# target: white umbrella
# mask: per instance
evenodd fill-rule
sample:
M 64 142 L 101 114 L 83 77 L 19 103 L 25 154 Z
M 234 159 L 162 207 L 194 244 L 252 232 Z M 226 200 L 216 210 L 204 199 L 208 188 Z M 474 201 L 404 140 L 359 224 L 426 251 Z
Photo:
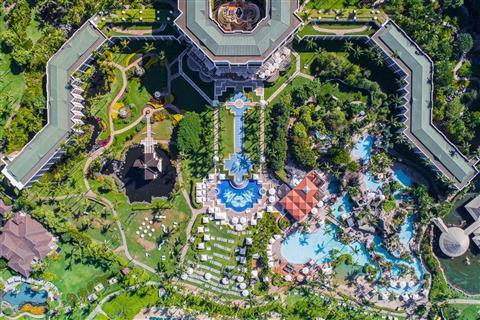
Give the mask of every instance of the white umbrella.
M 249 295 L 249 291 L 247 290 L 243 290 L 241 294 L 243 295 L 241 296 L 248 296 Z
M 204 276 L 206 280 L 210 280 L 212 277 L 213 276 L 209 273 L 206 273 Z
M 242 276 L 237 276 L 236 280 L 238 280 L 236 281 L 240 283 L 244 281 L 244 277 Z
M 284 276 L 284 280 L 287 281 L 292 281 L 292 279 L 291 275 L 288 274 Z
M 268 191 L 269 195 L 275 195 L 276 194 L 276 190 L 274 188 L 270 188 Z
M 221 284 L 228 285 L 229 283 L 229 282 L 228 278 L 224 277 L 225 278 L 222 278 L 221 282 L 223 283 Z
M 193 270 L 190 266 L 188 269 L 187 267 L 187 274 L 189 275 L 193 274 Z
M 243 290 L 246 289 L 247 285 L 244 283 L 240 283 L 239 285 L 239 289 Z
M 314 207 L 315 208 L 312 208 L 311 212 L 314 216 L 315 215 L 318 213 L 318 209 Z
M 233 217 L 231 221 L 232 221 L 232 224 L 238 224 L 239 220 L 238 217 Z

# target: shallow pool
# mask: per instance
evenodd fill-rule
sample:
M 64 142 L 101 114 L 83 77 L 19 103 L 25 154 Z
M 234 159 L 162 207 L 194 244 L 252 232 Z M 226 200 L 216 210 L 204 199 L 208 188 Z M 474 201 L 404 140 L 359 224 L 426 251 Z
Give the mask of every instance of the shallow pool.
M 285 239 L 281 247 L 281 254 L 289 262 L 299 264 L 306 263 L 312 259 L 320 263 L 330 262 L 332 259 L 332 250 L 337 250 L 341 254 L 351 254 L 355 262 L 362 266 L 372 262 L 364 246 L 357 242 L 347 245 L 335 239 L 335 236 L 338 232 L 338 227 L 332 224 L 328 224 L 313 233 L 306 233 L 296 232 Z
M 337 200 L 331 207 L 331 211 L 334 216 L 338 219 L 341 219 L 343 214 L 345 214 L 348 218 L 352 212 L 353 204 L 349 195 L 348 194 L 344 194 L 341 198 L 337 199 Z
M 370 173 L 372 172 L 367 171 L 364 176 L 364 181 L 368 190 L 374 192 L 378 190 L 382 187 L 384 183 L 380 180 L 376 180 L 375 176 Z
M 361 268 L 367 263 L 373 265 L 380 271 L 380 268 L 372 259 L 366 246 L 359 242 L 354 242 L 350 244 L 345 244 L 337 240 L 338 227 L 332 224 L 328 224 L 309 234 L 298 232 L 292 234 L 284 240 L 281 246 L 281 254 L 289 263 L 302 264 L 306 263 L 312 259 L 320 263 L 324 263 L 332 261 L 334 255 L 332 250 L 337 250 L 338 254 L 350 254 L 355 262 Z M 424 274 L 419 258 L 415 256 L 413 261 L 409 261 L 397 258 L 388 252 L 382 245 L 382 239 L 378 236 L 374 236 L 374 240 L 376 254 L 384 257 L 386 261 L 392 264 L 390 271 L 393 279 L 398 278 L 401 271 L 408 266 L 413 267 L 417 280 L 423 280 Z M 384 287 L 377 286 L 379 290 L 386 290 L 400 294 L 417 292 L 422 287 L 419 283 L 411 287 L 406 287 L 402 289 L 390 286 Z M 409 242 L 413 236 L 413 232 L 410 233 L 406 232 L 403 240 Z M 407 220 L 407 224 L 413 223 L 413 220 Z
M 351 152 L 352 157 L 356 159 L 359 159 L 365 162 L 369 161 L 371 156 L 371 150 L 373 142 L 373 137 L 370 135 L 364 135 L 354 146 L 354 147 Z
M 261 186 L 257 180 L 250 180 L 244 188 L 238 189 L 232 185 L 230 180 L 221 180 L 217 187 L 218 193 L 218 199 L 228 208 L 233 210 L 237 212 L 244 212 L 246 209 L 251 208 L 260 200 L 261 196 L 260 192 Z
M 20 287 L 18 292 L 12 291 L 8 291 L 2 296 L 2 300 L 7 302 L 14 306 L 21 307 L 28 303 L 35 305 L 41 305 L 46 304 L 48 295 L 47 291 L 43 290 L 33 290 L 29 283 L 23 283 Z
M 401 169 L 395 169 L 394 172 L 393 176 L 395 180 L 402 184 L 403 186 L 407 187 L 411 187 L 412 185 L 412 181 L 410 177 Z

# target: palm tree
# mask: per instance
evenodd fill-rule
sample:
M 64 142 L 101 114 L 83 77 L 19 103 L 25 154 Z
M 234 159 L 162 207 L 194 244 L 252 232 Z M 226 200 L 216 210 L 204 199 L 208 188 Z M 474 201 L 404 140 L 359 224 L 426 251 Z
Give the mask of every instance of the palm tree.
M 346 41 L 344 45 L 344 47 L 345 51 L 349 52 L 349 53 L 353 51 L 354 47 L 352 42 L 350 41 Z
M 121 41 L 120 44 L 122 48 L 123 49 L 124 49 L 128 48 L 129 44 L 130 43 L 128 39 L 125 39 Z
M 353 49 L 352 54 L 353 52 L 353 56 L 355 59 L 359 59 L 363 53 L 363 51 L 362 47 L 359 46 L 355 46 Z
M 310 37 L 309 36 L 306 40 L 306 45 L 307 49 L 311 50 L 312 52 L 313 50 L 313 49 L 317 48 L 317 44 L 314 38 Z
M 143 45 L 143 50 L 147 53 L 151 52 L 155 50 L 155 46 L 154 46 L 153 42 L 146 42 L 144 46 Z

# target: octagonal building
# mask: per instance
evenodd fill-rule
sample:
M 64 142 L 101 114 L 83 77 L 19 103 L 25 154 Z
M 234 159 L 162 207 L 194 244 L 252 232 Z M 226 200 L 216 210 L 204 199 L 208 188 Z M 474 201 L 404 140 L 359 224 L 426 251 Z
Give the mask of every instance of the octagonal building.
M 298 7 L 298 0 L 214 0 L 196 0 L 192 1 L 180 0 L 178 6 L 180 14 L 175 21 L 178 28 L 216 65 L 243 65 L 247 64 L 260 65 L 271 56 L 275 50 L 292 39 L 302 22 L 296 14 Z

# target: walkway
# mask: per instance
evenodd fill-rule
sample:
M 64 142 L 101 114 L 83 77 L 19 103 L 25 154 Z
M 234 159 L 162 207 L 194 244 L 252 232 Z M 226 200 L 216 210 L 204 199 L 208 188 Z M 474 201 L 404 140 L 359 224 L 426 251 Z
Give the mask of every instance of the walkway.
M 298 76 L 299 76 L 301 68 L 301 59 L 298 53 L 292 50 L 292 54 L 295 56 L 296 60 L 296 64 L 295 71 L 289 78 L 289 79 L 282 84 L 267 100 L 267 103 L 271 103 L 291 82 Z
M 114 109 L 113 108 L 123 95 L 127 86 L 127 81 L 126 72 L 133 67 L 138 66 L 139 61 L 144 58 L 139 56 L 139 58 L 126 67 L 124 67 L 111 61 L 110 64 L 120 70 L 122 78 L 122 87 L 110 104 L 109 109 L 109 121 L 111 133 L 108 143 L 94 152 L 88 157 L 83 169 L 84 183 L 87 191 L 85 196 L 100 202 L 110 209 L 115 219 L 121 238 L 123 251 L 128 260 L 137 266 L 142 268 L 150 272 L 155 273 L 155 269 L 141 262 L 134 259 L 131 255 L 128 249 L 128 246 L 124 230 L 114 206 L 109 200 L 96 194 L 91 188 L 88 179 L 88 171 L 91 163 L 113 144 L 115 136 L 134 128 L 139 123 L 148 115 L 150 115 L 163 109 L 144 108 L 142 115 L 138 119 L 128 126 L 119 130 L 115 131 L 112 115 Z
M 354 33 L 359 33 L 367 30 L 368 26 L 365 25 L 361 27 L 349 29 L 336 29 L 322 28 L 318 25 L 313 25 L 313 27 L 316 31 L 320 32 L 334 35 L 341 36 Z

